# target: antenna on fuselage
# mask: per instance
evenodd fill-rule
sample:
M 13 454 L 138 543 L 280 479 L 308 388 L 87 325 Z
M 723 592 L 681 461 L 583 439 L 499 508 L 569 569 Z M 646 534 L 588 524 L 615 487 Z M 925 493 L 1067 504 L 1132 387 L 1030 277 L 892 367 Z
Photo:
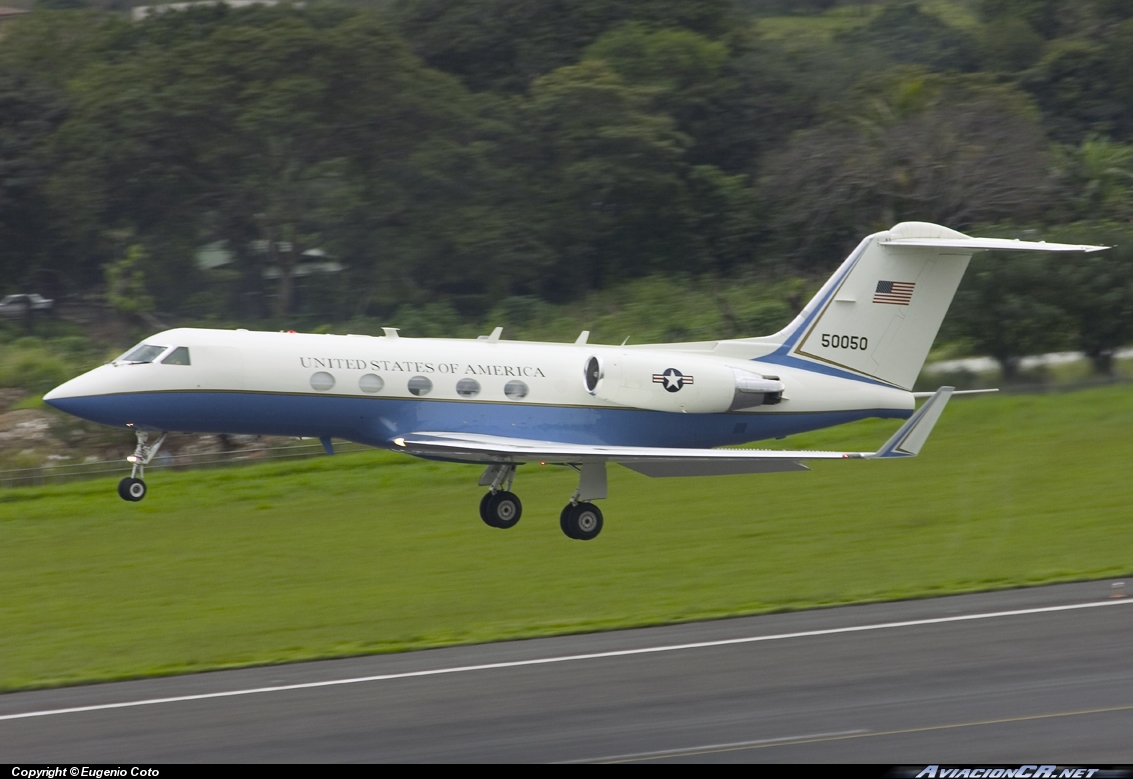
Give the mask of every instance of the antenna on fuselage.
M 382 327 L 383 332 L 385 337 L 391 339 L 395 339 L 399 338 L 398 332 L 399 328 L 391 327 Z
M 498 343 L 503 330 L 503 328 L 498 326 L 494 328 L 490 335 L 484 335 L 478 336 L 477 340 L 484 341 L 491 343 Z
M 583 330 L 575 341 L 575 345 L 583 345 L 587 343 L 590 332 L 589 330 Z

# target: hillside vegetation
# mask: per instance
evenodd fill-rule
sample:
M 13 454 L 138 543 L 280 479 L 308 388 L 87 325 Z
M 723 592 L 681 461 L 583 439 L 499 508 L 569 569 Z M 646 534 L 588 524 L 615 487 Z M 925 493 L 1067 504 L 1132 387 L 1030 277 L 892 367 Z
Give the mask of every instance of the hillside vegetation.
M 1111 373 L 1113 351 L 1133 338 L 1133 5 L 1109 0 L 942 0 L 858 2 L 827 0 L 569 0 L 548 5 L 520 0 L 358 0 L 247 8 L 201 7 L 133 21 L 120 0 L 45 0 L 6 27 L 0 46 L 0 292 L 37 292 L 75 309 L 97 304 L 118 330 L 76 316 L 100 355 L 134 335 L 177 323 L 371 332 L 383 325 L 460 334 L 499 322 L 538 334 L 558 331 L 559 307 L 594 311 L 586 329 L 660 340 L 708 331 L 728 333 L 782 316 L 726 314 L 720 327 L 704 321 L 704 288 L 746 288 L 754 300 L 791 310 L 800 286 L 814 288 L 864 235 L 904 220 L 932 220 L 960 230 L 1115 245 L 1114 251 L 1084 260 L 981 258 L 967 279 L 941 338 L 971 352 L 996 356 L 1010 377 L 1022 355 L 1060 349 L 1084 350 L 1100 374 Z M 617 290 L 642 281 L 675 285 L 665 309 L 684 309 L 688 325 L 649 327 L 607 319 L 605 301 L 635 296 Z

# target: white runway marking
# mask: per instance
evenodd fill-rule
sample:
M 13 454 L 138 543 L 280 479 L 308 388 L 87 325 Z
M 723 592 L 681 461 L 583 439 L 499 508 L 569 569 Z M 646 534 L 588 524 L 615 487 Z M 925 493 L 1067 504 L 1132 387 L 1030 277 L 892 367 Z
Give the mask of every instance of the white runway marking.
M 835 732 L 801 735 L 694 747 L 628 754 L 590 759 L 564 761 L 564 764 L 629 762 L 669 757 L 694 756 L 708 752 L 737 750 L 745 748 L 833 738 L 864 734 L 870 731 L 861 729 Z
M 772 641 L 978 620 L 1048 613 L 1133 604 L 1133 599 L 1113 599 L 1097 602 L 895 622 L 708 641 L 680 644 L 511 661 L 311 682 L 110 703 L 0 715 L 0 721 L 96 711 L 298 690 L 481 671 L 690 650 Z

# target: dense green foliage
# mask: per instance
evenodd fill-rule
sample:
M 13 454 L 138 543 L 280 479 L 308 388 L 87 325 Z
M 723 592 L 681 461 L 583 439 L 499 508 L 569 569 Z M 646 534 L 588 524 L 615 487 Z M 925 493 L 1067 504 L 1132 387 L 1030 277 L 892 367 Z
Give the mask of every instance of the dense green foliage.
M 562 633 L 1128 574 L 1133 560 L 1133 538 L 1128 531 L 1128 431 L 1133 422 L 1133 396 L 1123 387 L 1071 394 L 961 398 L 949 405 L 920 458 L 906 461 L 819 462 L 812 473 L 655 480 L 612 467 L 606 529 L 593 543 L 572 542 L 561 535 L 555 518 L 575 483 L 570 470 L 524 466 L 517 475 L 525 506 L 521 523 L 507 532 L 488 528 L 477 518 L 473 467 L 424 462 L 382 451 L 216 471 L 153 474 L 151 495 L 137 505 L 120 501 L 110 480 L 0 492 L 0 689 Z M 898 423 L 875 420 L 784 441 L 782 446 L 874 448 Z
M 862 235 L 904 220 L 936 221 L 960 230 L 1022 224 L 1037 236 L 1133 244 L 1133 9 L 1120 0 L 936 0 L 854 3 L 819 0 L 481 0 L 341 0 L 268 8 L 200 7 L 133 22 L 114 0 L 46 3 L 6 27 L 0 42 L 0 292 L 35 291 L 52 298 L 98 294 L 124 322 L 147 326 L 173 320 L 306 327 L 392 319 L 398 312 L 447 311 L 456 328 L 477 326 L 490 312 L 573 302 L 641 277 L 811 279 L 824 275 Z M 1117 252 L 1065 268 L 1042 261 L 974 273 L 945 332 L 1010 363 L 1028 350 L 1076 343 L 1105 371 L 1112 348 L 1133 339 L 1129 254 Z M 1107 314 L 1085 311 L 1104 287 Z M 1051 332 L 1021 336 L 1019 326 Z

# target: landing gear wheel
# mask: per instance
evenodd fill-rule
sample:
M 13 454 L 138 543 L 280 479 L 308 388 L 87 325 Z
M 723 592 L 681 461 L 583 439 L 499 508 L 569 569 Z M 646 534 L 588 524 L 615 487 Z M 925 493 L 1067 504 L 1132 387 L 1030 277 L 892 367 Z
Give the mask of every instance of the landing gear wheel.
M 136 502 L 141 500 L 145 497 L 147 490 L 145 483 L 140 479 L 130 477 L 126 477 L 119 482 L 118 487 L 118 494 L 124 500 L 132 502 Z
M 481 515 L 486 524 L 493 527 L 504 529 L 513 527 L 519 520 L 522 514 L 522 505 L 517 495 L 507 491 L 500 491 L 495 493 L 489 493 L 481 500 Z
M 571 528 L 571 524 L 568 518 L 575 507 L 573 504 L 567 504 L 560 513 L 560 527 L 563 533 L 569 538 L 575 539 L 575 537 Z
M 560 525 L 566 535 L 572 539 L 585 541 L 591 540 L 599 535 L 603 526 L 603 518 L 602 513 L 598 507 L 591 503 L 584 502 L 567 506 L 563 511 L 560 518 Z

